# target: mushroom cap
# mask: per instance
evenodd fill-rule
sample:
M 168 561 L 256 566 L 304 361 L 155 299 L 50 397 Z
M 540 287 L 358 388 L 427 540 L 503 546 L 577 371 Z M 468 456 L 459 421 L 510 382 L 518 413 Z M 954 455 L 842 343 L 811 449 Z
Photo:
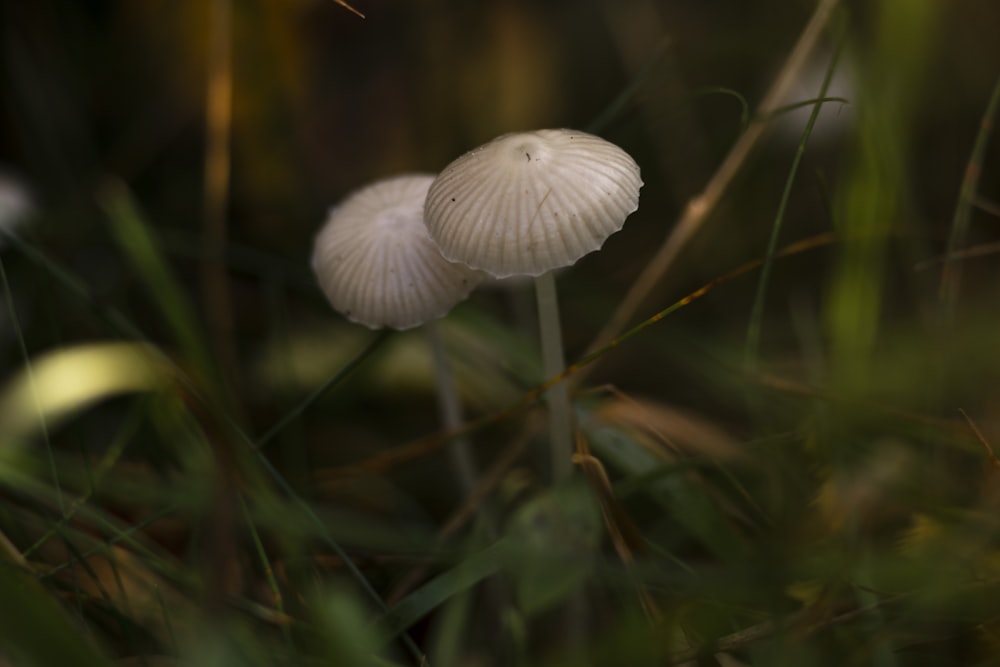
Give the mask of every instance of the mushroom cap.
M 409 174 L 375 182 L 352 193 L 330 211 L 325 224 L 315 239 L 312 266 L 321 288 L 334 308 L 353 321 L 374 328 L 408 329 L 444 315 L 479 283 L 484 275 L 464 265 L 445 260 L 428 234 L 423 219 L 423 202 L 434 176 L 427 174 Z
M 447 259 L 464 263 L 499 278 L 514 275 L 536 276 L 574 263 L 581 257 L 600 248 L 607 238 L 622 227 L 627 216 L 637 209 L 641 182 L 639 166 L 623 149 L 594 135 L 566 129 L 545 129 L 531 132 L 506 134 L 457 158 L 442 171 L 430 187 L 423 213 L 431 236 Z

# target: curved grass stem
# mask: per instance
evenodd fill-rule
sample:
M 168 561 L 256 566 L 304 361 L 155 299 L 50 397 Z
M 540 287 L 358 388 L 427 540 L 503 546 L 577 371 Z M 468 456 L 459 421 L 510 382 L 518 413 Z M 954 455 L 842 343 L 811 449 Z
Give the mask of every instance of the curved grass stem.
M 771 232 L 754 299 L 744 349 L 744 368 L 749 373 L 755 372 L 757 367 L 766 295 L 775 254 L 778 247 L 778 241 L 793 188 L 806 147 L 818 119 L 836 70 L 844 40 L 845 33 L 841 31 L 837 38 L 836 50 L 831 58 L 814 105 L 797 147 L 772 225 Z

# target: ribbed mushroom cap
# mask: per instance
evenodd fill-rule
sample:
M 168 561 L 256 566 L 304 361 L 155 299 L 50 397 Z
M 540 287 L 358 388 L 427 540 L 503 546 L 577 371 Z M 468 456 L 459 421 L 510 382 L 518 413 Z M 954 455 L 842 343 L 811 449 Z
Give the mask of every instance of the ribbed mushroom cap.
M 312 265 L 322 289 L 333 307 L 351 320 L 373 328 L 409 329 L 444 315 L 476 286 L 483 276 L 465 265 L 446 261 L 429 236 L 423 220 L 423 204 L 433 175 L 415 174 L 381 180 L 354 192 L 330 211 L 326 223 L 315 239 Z
M 567 129 L 550 129 L 531 132 L 507 134 L 465 154 L 448 165 L 430 186 L 425 206 L 425 219 L 429 232 L 447 259 L 464 263 L 498 277 L 517 275 L 537 276 L 551 270 L 573 264 L 584 255 L 600 248 L 607 238 L 622 227 L 627 216 L 637 209 L 641 182 L 639 166 L 623 149 L 598 137 Z

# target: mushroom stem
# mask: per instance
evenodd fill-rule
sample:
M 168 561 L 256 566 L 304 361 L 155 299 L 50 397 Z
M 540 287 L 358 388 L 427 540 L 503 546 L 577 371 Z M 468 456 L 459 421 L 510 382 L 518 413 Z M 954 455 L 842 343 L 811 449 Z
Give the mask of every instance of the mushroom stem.
M 440 416 L 445 429 L 450 432 L 460 427 L 463 421 L 462 411 L 456 386 L 442 336 L 437 321 L 432 320 L 423 325 L 431 349 L 436 382 L 437 398 Z M 460 485 L 463 495 L 467 497 L 475 487 L 477 477 L 475 461 L 467 438 L 460 436 L 450 440 L 447 449 L 451 465 Z
M 546 378 L 550 378 L 564 372 L 565 365 L 557 293 L 553 270 L 535 278 L 535 283 L 543 361 L 543 371 Z M 552 478 L 556 482 L 566 479 L 571 471 L 572 442 L 571 409 L 567 382 L 559 382 L 546 393 L 550 414 L 550 444 L 552 459 Z

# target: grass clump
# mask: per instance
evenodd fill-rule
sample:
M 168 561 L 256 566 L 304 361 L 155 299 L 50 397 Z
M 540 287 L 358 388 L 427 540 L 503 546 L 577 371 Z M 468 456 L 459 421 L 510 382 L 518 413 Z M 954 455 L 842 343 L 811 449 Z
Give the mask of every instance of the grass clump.
M 898 665 L 997 664 L 1000 572 L 1000 469 L 996 420 L 1000 357 L 996 257 L 998 71 L 969 46 L 997 10 L 925 1 L 767 3 L 777 19 L 765 25 L 751 13 L 726 20 L 664 2 L 588 3 L 570 12 L 554 3 L 393 8 L 361 6 L 365 22 L 332 3 L 245 6 L 220 0 L 202 18 L 181 7 L 154 18 L 147 7 L 99 8 L 49 0 L 77 21 L 51 29 L 59 58 L 50 62 L 7 34 L 3 73 L 12 90 L 0 138 L 38 190 L 31 217 L 0 228 L 0 372 L 0 664 L 149 665 Z M 444 430 L 436 422 L 431 351 L 409 332 L 369 332 L 331 315 L 304 261 L 328 201 L 385 171 L 438 168 L 459 151 L 517 126 L 586 126 L 633 151 L 646 181 L 639 210 L 619 234 L 560 278 L 568 367 L 556 377 L 540 377 L 532 305 L 518 285 L 483 287 L 439 324 L 467 419 Z M 566 386 L 574 410 L 573 474 L 555 484 L 547 477 L 546 391 Z M 94 61 L 127 79 L 163 73 L 164 124 L 135 93 L 100 88 Z M 164 64 L 139 39 L 174 35 L 179 25 L 229 53 L 176 50 Z M 494 78 L 443 93 L 441 64 L 462 54 Z M 476 449 L 475 483 L 463 488 L 450 471 L 446 451 L 459 438 Z M 225 84 L 204 98 L 167 73 L 216 57 L 200 76 Z M 484 89 L 520 89 L 528 96 L 518 104 L 484 105 Z M 516 48 L 519 36 L 554 26 L 557 44 Z M 89 105 L 66 81 L 79 81 L 115 104 Z M 9 10 L 13 25 L 37 27 L 38 9 Z M 591 65 L 614 61 L 634 75 L 606 74 Z M 459 25 L 491 26 L 473 44 Z M 556 72 L 565 100 L 543 93 Z M 192 125 L 207 98 L 216 115 Z M 790 92 L 814 67 L 804 98 Z M 684 174 L 666 146 L 689 158 Z M 128 62 L 96 47 L 134 54 Z M 416 49 L 417 33 L 436 37 Z

